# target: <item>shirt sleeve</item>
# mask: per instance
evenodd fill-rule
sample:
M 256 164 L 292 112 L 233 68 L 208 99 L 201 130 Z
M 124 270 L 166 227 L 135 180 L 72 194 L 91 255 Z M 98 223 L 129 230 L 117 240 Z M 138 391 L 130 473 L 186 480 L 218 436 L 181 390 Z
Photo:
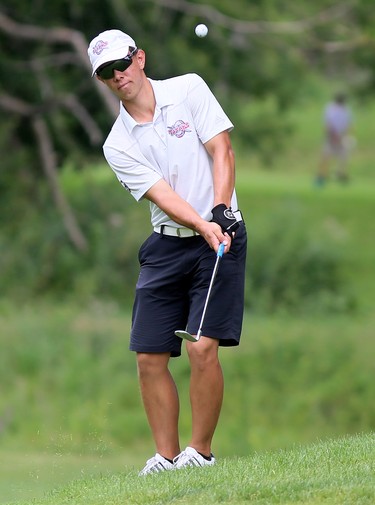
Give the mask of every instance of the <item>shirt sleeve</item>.
M 105 158 L 115 174 L 117 178 L 124 188 L 128 190 L 137 201 L 141 200 L 145 193 L 157 182 L 163 177 L 160 174 L 130 155 L 108 146 L 104 145 L 103 149 Z
M 191 79 L 190 88 L 188 92 L 188 101 L 196 129 L 198 135 L 203 144 L 207 142 L 220 133 L 224 131 L 231 131 L 234 126 L 211 91 L 208 86 L 202 78 L 196 74 L 191 74 Z

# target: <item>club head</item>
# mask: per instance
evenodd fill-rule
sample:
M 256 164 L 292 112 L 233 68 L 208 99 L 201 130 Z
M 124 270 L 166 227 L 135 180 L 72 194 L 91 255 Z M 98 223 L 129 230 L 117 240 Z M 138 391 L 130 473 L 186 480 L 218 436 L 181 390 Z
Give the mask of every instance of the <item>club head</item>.
M 189 332 L 182 330 L 176 330 L 175 333 L 175 335 L 186 340 L 193 342 L 197 342 L 199 339 L 199 337 L 197 338 L 189 333 Z

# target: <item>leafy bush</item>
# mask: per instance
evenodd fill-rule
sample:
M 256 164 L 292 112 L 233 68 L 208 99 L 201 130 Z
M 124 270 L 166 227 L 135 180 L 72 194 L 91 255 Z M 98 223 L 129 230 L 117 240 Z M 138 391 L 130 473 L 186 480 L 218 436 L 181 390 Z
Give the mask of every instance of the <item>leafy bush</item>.
M 81 300 L 96 298 L 119 301 L 123 304 L 131 305 L 139 269 L 137 255 L 140 245 L 151 231 L 146 200 L 137 205 L 132 199 L 110 175 L 107 168 L 78 173 L 67 168 L 62 176 L 62 183 L 89 244 L 86 253 L 77 252 L 69 241 L 61 219 L 45 194 L 39 197 L 39 203 L 28 209 L 26 200 L 18 205 L 16 217 L 5 221 L 0 231 L 0 269 L 3 273 L 2 282 L 3 293 L 18 300 L 23 300 L 33 297 L 74 297 Z M 322 229 L 318 220 L 308 221 L 303 214 L 303 204 L 296 206 L 286 200 L 279 203 L 273 214 L 267 214 L 249 223 L 249 240 L 246 301 L 248 306 L 257 311 L 264 312 L 279 310 L 322 311 L 349 311 L 355 308 L 356 302 L 344 280 L 345 261 L 341 254 L 341 243 Z
M 138 273 L 137 250 L 149 231 L 147 227 L 147 208 L 135 205 L 130 198 L 112 178 L 107 178 L 105 182 L 97 179 L 93 173 L 74 173 L 67 170 L 63 178 L 64 189 L 73 208 L 88 243 L 88 250 L 83 253 L 76 250 L 70 242 L 60 216 L 52 205 L 48 194 L 41 195 L 38 202 L 33 205 L 31 201 L 24 200 L 16 209 L 16 214 L 9 208 L 0 229 L 0 269 L 3 273 L 2 280 L 2 294 L 19 301 L 26 300 L 32 297 L 76 297 L 82 299 L 99 296 L 103 298 L 120 300 L 129 304 L 133 296 L 133 289 Z
M 347 311 L 354 310 L 356 305 L 355 298 L 349 293 L 344 281 L 342 260 L 339 243 L 322 229 L 316 228 L 306 229 L 306 221 L 300 208 L 285 205 L 272 215 L 252 226 L 249 247 L 248 274 L 249 272 L 248 298 L 252 307 L 258 310 L 269 311 L 284 309 L 306 311 Z
M 129 311 L 124 311 L 118 305 L 95 302 L 86 306 L 63 302 L 58 304 L 40 303 L 14 307 L 0 304 L 0 346 L 0 381 L 3 387 L 0 402 L 0 443 L 18 445 L 23 448 L 33 446 L 54 451 L 67 450 L 110 451 L 113 446 L 121 447 L 130 452 L 153 444 L 140 398 L 134 353 L 127 351 L 131 321 Z M 245 318 L 241 346 L 220 353 L 228 389 L 214 445 L 221 454 L 247 454 L 253 450 L 286 446 L 296 442 L 314 440 L 318 437 L 371 430 L 375 422 L 373 359 L 375 344 L 373 334 L 374 317 L 357 320 L 344 314 L 327 318 L 279 316 L 256 317 L 248 313 Z M 185 349 L 180 360 L 172 360 L 171 369 L 179 390 L 181 402 L 180 428 L 183 440 L 188 440 L 191 428 L 189 401 L 189 367 Z

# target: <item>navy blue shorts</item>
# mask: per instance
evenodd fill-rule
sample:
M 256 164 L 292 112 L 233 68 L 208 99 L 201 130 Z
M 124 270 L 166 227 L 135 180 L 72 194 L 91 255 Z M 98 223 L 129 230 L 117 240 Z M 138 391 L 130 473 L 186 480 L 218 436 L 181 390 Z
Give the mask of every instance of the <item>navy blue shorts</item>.
M 142 245 L 139 251 L 140 272 L 136 287 L 136 293 L 133 310 L 130 350 L 145 353 L 161 353 L 170 352 L 172 357 L 180 356 L 182 340 L 174 334 L 175 330 L 186 330 L 192 334 L 197 334 L 216 258 L 216 254 L 201 236 L 183 238 L 166 236 L 153 232 Z M 246 229 L 243 221 L 232 243 L 230 251 L 221 258 L 217 274 L 210 297 L 201 335 L 218 339 L 221 346 L 235 346 L 239 344 L 243 320 L 245 269 L 247 245 Z

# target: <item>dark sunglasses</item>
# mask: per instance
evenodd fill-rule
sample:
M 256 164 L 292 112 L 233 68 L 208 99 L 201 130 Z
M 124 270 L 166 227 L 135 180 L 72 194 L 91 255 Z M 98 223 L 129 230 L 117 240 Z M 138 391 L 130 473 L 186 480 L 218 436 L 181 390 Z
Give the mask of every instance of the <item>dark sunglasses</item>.
M 132 58 L 138 50 L 137 48 L 134 48 L 127 56 L 121 59 L 115 60 L 106 64 L 98 69 L 96 72 L 97 75 L 103 79 L 107 80 L 112 78 L 115 70 L 122 72 L 126 70 L 132 63 Z

